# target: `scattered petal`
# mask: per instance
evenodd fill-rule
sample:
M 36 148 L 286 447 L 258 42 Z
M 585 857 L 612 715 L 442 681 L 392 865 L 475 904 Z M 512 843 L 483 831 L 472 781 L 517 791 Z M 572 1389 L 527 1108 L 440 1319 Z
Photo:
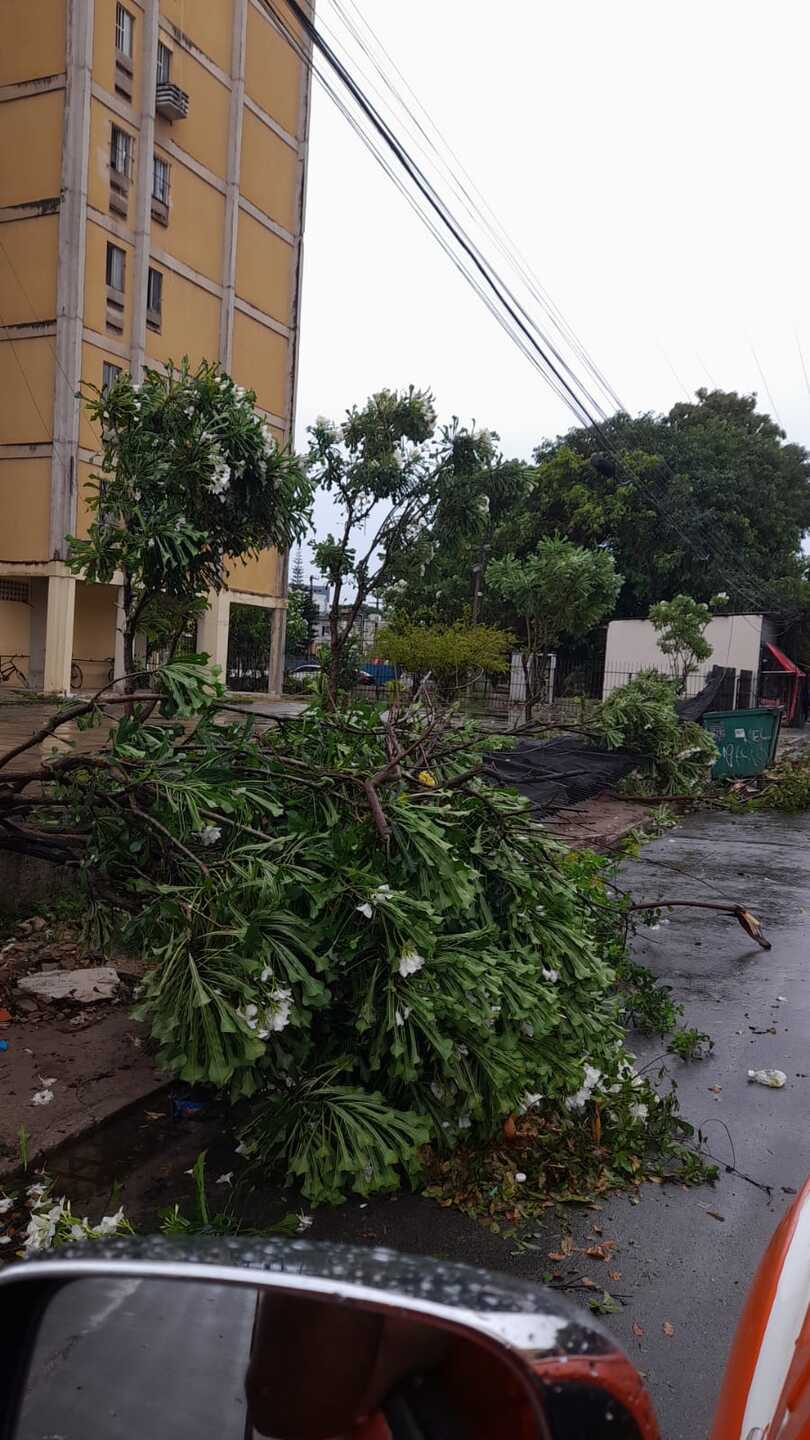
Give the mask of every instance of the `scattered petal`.
M 222 1174 L 215 1182 L 218 1185 L 231 1185 L 233 1176 L 233 1171 Z
M 662 1329 L 664 1335 L 671 1338 L 674 1334 L 674 1325 L 669 1321 L 667 1320 L 663 1322 Z
M 642 1338 L 645 1333 L 644 1327 L 639 1322 L 634 1320 L 632 1326 L 632 1333 L 638 1338 Z
M 31 1103 L 36 1106 L 44 1106 L 50 1104 L 54 1098 L 54 1094 L 53 1090 L 46 1088 L 33 1094 Z

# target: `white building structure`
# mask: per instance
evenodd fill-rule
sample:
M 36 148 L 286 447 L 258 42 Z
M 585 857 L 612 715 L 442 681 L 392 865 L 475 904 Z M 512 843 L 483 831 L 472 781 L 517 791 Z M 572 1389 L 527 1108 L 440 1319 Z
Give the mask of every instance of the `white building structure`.
M 688 680 L 687 694 L 694 694 L 702 687 L 706 673 L 714 666 L 720 666 L 740 672 L 759 673 L 762 646 L 776 641 L 776 629 L 769 616 L 753 613 L 713 617 L 706 628 L 705 637 L 712 650 L 711 657 L 701 663 L 699 671 Z M 614 620 L 608 625 L 603 688 L 603 698 L 644 669 L 655 669 L 665 674 L 672 670 L 671 658 L 660 650 L 656 631 L 648 620 Z

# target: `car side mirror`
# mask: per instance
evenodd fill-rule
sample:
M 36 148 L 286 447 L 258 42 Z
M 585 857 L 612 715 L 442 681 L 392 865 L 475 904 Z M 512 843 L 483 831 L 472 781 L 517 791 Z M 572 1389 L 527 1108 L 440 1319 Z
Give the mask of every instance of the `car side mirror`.
M 157 1238 L 69 1247 L 51 1256 L 10 1267 L 0 1278 L 0 1336 L 5 1362 L 0 1385 L 0 1434 L 4 1440 L 37 1440 L 54 1434 L 69 1440 L 126 1440 L 137 1434 L 169 1440 L 271 1436 L 278 1440 L 517 1440 L 652 1439 L 657 1434 L 651 1408 L 637 1373 L 607 1334 L 553 1293 L 465 1267 L 378 1250 L 287 1241 L 215 1240 L 194 1245 Z

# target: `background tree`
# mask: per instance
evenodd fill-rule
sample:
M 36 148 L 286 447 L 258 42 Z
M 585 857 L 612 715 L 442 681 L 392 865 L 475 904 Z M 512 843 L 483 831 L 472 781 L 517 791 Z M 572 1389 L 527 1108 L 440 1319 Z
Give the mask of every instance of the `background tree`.
M 440 497 L 431 525 L 425 529 L 418 543 L 402 554 L 393 579 L 384 593 L 387 614 L 421 624 L 451 624 L 457 621 L 484 620 L 510 626 L 513 618 L 487 587 L 487 569 L 490 558 L 506 551 L 501 539 L 505 523 L 527 498 L 532 470 L 522 462 L 504 459 L 495 448 L 499 437 L 490 431 L 491 447 L 471 458 L 475 462 L 460 473 L 455 483 L 447 482 Z
M 388 660 L 401 666 L 418 680 L 429 674 L 435 683 L 437 697 L 442 704 L 451 704 L 476 675 L 482 673 L 503 673 L 509 670 L 508 650 L 514 639 L 509 633 L 496 627 L 458 623 L 449 626 L 412 624 L 407 622 L 398 627 L 383 627 L 378 636 L 378 647 Z
M 257 555 L 269 545 L 285 550 L 305 531 L 312 489 L 295 456 L 278 448 L 267 423 L 255 412 L 255 393 L 239 387 L 215 365 L 204 362 L 193 372 L 185 359 L 178 369 L 171 364 L 165 374 L 147 369 L 141 385 L 124 373 L 104 392 L 91 387 L 87 410 L 100 425 L 102 438 L 101 475 L 97 475 L 89 503 L 93 517 L 86 540 L 69 536 L 71 568 L 88 580 L 109 584 L 117 571 L 123 575 L 124 615 L 124 661 L 128 688 L 135 688 L 135 637 L 149 608 L 177 605 L 179 630 L 187 624 L 187 611 L 224 586 L 228 559 Z
M 609 547 L 625 580 L 617 606 L 620 615 L 642 617 L 653 603 L 683 593 L 705 601 L 718 591 L 727 590 L 736 609 L 750 609 L 753 595 L 776 608 L 794 608 L 804 568 L 800 541 L 810 526 L 810 458 L 801 446 L 785 443 L 784 433 L 769 416 L 756 411 L 756 396 L 701 389 L 694 402 L 676 404 L 666 416 L 618 414 L 601 426 L 602 436 L 583 428 L 537 446 L 532 486 L 524 504 L 512 514 L 510 546 L 519 556 L 531 552 L 541 537 L 558 532 L 582 544 Z M 605 449 L 605 437 L 622 462 Z
M 684 693 L 689 676 L 697 671 L 701 662 L 710 658 L 713 649 L 705 637 L 705 631 L 711 618 L 710 606 L 680 593 L 670 601 L 662 601 L 651 607 L 648 618 L 656 630 L 658 647 L 663 653 L 670 657 L 679 692 Z M 728 601 L 728 595 L 723 593 L 712 597 L 711 605 L 716 608 Z
M 526 690 L 524 705 L 526 720 L 531 719 L 533 707 L 543 694 L 549 655 L 564 635 L 581 637 L 612 610 L 622 583 L 611 555 L 606 550 L 589 550 L 556 536 L 541 541 L 534 553 L 521 560 L 512 555 L 490 563 L 489 582 L 493 590 L 511 604 L 522 619 L 525 647 L 521 654 Z
M 289 602 L 287 626 L 287 646 L 290 651 L 310 651 L 315 638 L 316 628 L 319 611 L 305 578 L 302 550 L 299 543 L 289 582 Z
M 410 388 L 407 392 L 379 391 L 360 409 L 349 410 L 342 428 L 321 417 L 310 429 L 311 440 L 307 468 L 312 479 L 334 497 L 341 513 L 341 530 L 314 546 L 315 563 L 331 587 L 328 687 L 333 700 L 337 692 L 343 652 L 349 643 L 359 613 L 371 595 L 379 594 L 408 568 L 412 554 L 428 545 L 433 522 L 442 497 L 480 470 L 494 451 L 491 432 L 464 429 L 456 421 L 438 431 L 431 393 Z M 358 559 L 357 536 L 368 527 Z

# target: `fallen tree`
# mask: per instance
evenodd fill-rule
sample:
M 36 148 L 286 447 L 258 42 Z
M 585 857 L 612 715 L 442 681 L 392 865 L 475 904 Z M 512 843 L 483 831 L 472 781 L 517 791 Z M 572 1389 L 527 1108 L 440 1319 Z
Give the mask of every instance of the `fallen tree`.
M 600 858 L 574 856 L 533 822 L 526 800 L 488 782 L 485 752 L 494 742 L 471 726 L 450 727 L 440 714 L 393 703 L 385 719 L 369 706 L 312 707 L 296 721 L 273 720 L 262 734 L 249 716 L 230 714 L 216 675 L 198 658 L 164 666 L 149 705 L 124 716 L 109 693 L 73 705 L 0 760 L 0 846 L 76 868 L 85 889 L 93 932 L 143 952 L 149 964 L 137 1013 L 149 1026 L 167 1071 L 250 1101 L 243 1142 L 258 1161 L 298 1181 L 310 1201 L 336 1201 L 351 1189 L 365 1193 L 397 1184 L 400 1169 L 417 1174 L 427 1142 L 441 1152 L 464 1140 L 496 1137 L 504 1123 L 521 1114 L 580 1140 L 614 1176 L 629 1181 L 678 1159 L 687 1128 L 636 1072 L 625 1046 L 618 967 L 626 946 L 626 902 L 610 897 Z M 93 751 L 32 760 L 65 720 L 111 728 Z

